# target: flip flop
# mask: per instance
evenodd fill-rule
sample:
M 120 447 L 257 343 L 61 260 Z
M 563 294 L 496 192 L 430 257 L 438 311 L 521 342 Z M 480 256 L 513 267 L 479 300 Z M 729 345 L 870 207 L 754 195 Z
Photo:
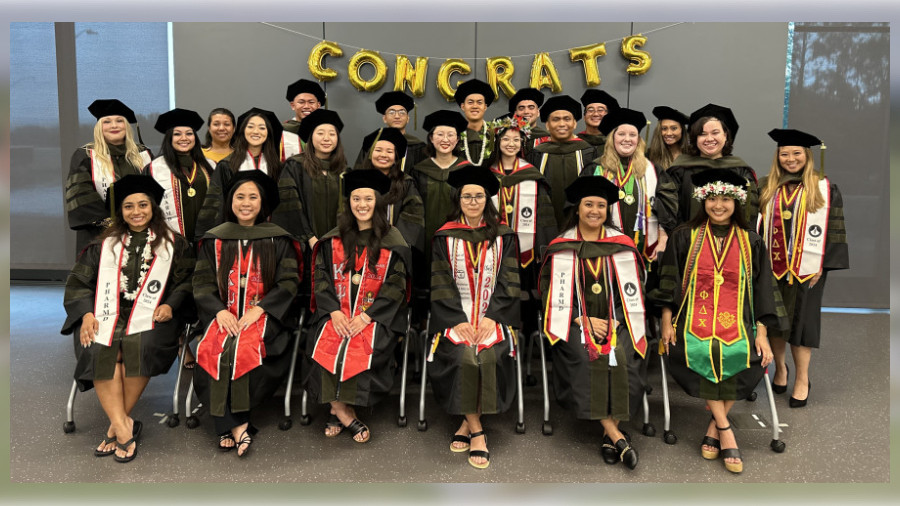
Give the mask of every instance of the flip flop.
M 121 463 L 126 463 L 132 461 L 136 456 L 138 452 L 138 447 L 137 442 L 135 437 L 133 437 L 124 443 L 120 443 L 116 440 L 116 447 L 121 450 L 127 452 L 128 448 L 131 444 L 135 444 L 134 451 L 131 456 L 121 457 L 117 455 L 113 456 L 114 460 Z
M 102 451 L 95 448 L 94 451 L 94 455 L 97 457 L 103 457 L 115 454 L 115 448 L 106 451 Z M 106 445 L 117 441 L 116 436 L 108 437 L 104 437 L 101 444 Z

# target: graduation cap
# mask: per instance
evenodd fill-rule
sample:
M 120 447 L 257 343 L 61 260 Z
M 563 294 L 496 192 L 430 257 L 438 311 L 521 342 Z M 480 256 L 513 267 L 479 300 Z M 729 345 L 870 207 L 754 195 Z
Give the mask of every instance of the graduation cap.
M 535 102 L 538 107 L 543 105 L 545 98 L 543 94 L 537 88 L 524 88 L 517 91 L 510 99 L 508 105 L 508 109 L 510 113 L 514 113 L 518 105 L 521 101 L 528 100 Z
M 135 124 L 137 123 L 136 117 L 134 111 L 117 99 L 97 99 L 91 103 L 88 107 L 89 112 L 99 121 L 102 117 L 115 115 L 122 116 L 130 123 Z
M 565 193 L 567 201 L 577 206 L 584 197 L 599 197 L 606 200 L 608 207 L 619 201 L 619 192 L 620 188 L 614 183 L 602 176 L 579 176 L 565 189 Z
M 791 146 L 810 147 L 823 144 L 821 140 L 810 134 L 794 129 L 773 129 L 768 132 L 769 137 L 776 141 L 778 147 L 787 146 Z
M 107 191 L 106 200 L 110 202 L 110 196 L 112 196 L 115 210 L 119 210 L 127 196 L 137 193 L 144 193 L 154 200 L 158 205 L 161 201 L 164 194 L 164 190 L 160 184 L 152 177 L 148 175 L 129 174 L 115 181 Z
M 469 184 L 481 186 L 485 191 L 488 197 L 496 195 L 499 190 L 500 184 L 498 179 L 488 168 L 476 165 L 466 165 L 457 169 L 449 174 L 447 183 L 459 190 L 464 186 Z
M 415 106 L 413 98 L 406 94 L 400 91 L 390 91 L 382 94 L 375 102 L 376 111 L 381 114 L 384 115 L 389 107 L 397 105 L 401 106 L 408 112 L 412 110 Z
M 585 108 L 592 103 L 600 103 L 605 105 L 609 113 L 613 112 L 615 110 L 620 108 L 618 101 L 608 93 L 606 91 L 594 89 L 587 89 L 580 98 L 582 104 Z
M 309 93 L 314 95 L 321 104 L 324 104 L 326 100 L 326 94 L 319 84 L 313 81 L 305 79 L 300 79 L 287 86 L 286 99 L 291 103 L 300 93 Z
M 731 109 L 726 107 L 721 106 L 710 103 L 693 112 L 690 116 L 689 121 L 691 126 L 697 121 L 705 117 L 713 117 L 721 121 L 727 127 L 731 134 L 733 140 L 736 136 L 739 126 Z
M 445 110 L 438 110 L 426 116 L 423 121 L 423 128 L 430 133 L 436 126 L 446 126 L 453 127 L 459 133 L 464 132 L 469 124 L 462 114 L 457 111 Z
M 269 131 L 269 135 L 267 135 L 267 141 L 271 138 L 273 143 L 279 144 L 283 131 L 283 127 L 275 114 L 271 111 L 261 109 L 254 107 L 239 116 L 236 123 L 237 127 L 235 128 L 240 128 L 244 121 L 251 116 L 259 116 L 263 117 L 267 120 Z M 239 135 L 243 135 L 242 131 Z
M 261 206 L 260 215 L 263 218 L 257 217 L 257 223 L 268 217 L 271 213 L 280 203 L 280 199 L 277 185 L 274 179 L 261 170 L 245 170 L 236 172 L 229 181 L 227 193 L 228 197 L 224 203 L 226 216 L 234 216 L 231 210 L 233 194 L 240 185 L 246 182 L 251 181 L 255 183 L 260 190 L 263 205 Z
M 345 173 L 343 177 L 343 193 L 345 197 L 349 197 L 354 190 L 362 188 L 370 188 L 382 195 L 387 194 L 390 190 L 391 186 L 391 182 L 390 178 L 377 169 L 357 169 Z
M 599 127 L 600 132 L 607 137 L 615 128 L 621 125 L 626 124 L 635 126 L 639 133 L 646 125 L 647 121 L 645 115 L 641 112 L 626 108 L 619 108 L 605 116 Z
M 546 122 L 552 112 L 560 110 L 568 111 L 572 113 L 575 120 L 577 121 L 582 118 L 582 108 L 576 100 L 567 95 L 558 95 L 547 99 L 540 110 L 540 115 L 541 121 Z
M 666 120 L 670 120 L 686 126 L 689 122 L 688 116 L 673 108 L 666 106 L 658 106 L 653 108 L 652 113 L 659 121 Z
M 203 119 L 197 112 L 180 108 L 176 108 L 160 115 L 157 120 L 154 127 L 157 131 L 164 134 L 169 130 L 176 127 L 190 127 L 195 133 L 201 128 L 204 123 Z
M 395 153 L 395 159 L 400 160 L 405 155 L 407 147 L 407 140 L 400 130 L 392 127 L 383 127 L 371 133 L 364 138 L 362 145 L 362 149 L 366 152 L 368 156 L 371 156 L 371 150 L 377 141 L 387 141 L 394 145 Z
M 319 108 L 312 112 L 303 119 L 298 130 L 297 134 L 304 142 L 308 142 L 313 132 L 319 125 L 330 124 L 334 126 L 338 132 L 342 132 L 344 125 L 336 111 Z
M 462 105 L 468 95 L 475 94 L 480 94 L 484 97 L 485 103 L 489 107 L 495 98 L 494 92 L 488 84 L 478 79 L 472 79 L 459 85 L 455 93 L 454 98 L 458 105 Z

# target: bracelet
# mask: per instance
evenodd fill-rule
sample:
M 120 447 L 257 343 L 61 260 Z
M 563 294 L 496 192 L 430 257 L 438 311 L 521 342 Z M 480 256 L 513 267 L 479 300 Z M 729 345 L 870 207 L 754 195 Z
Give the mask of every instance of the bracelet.
M 359 316 L 363 320 L 366 325 L 368 325 L 372 320 L 370 316 L 364 312 L 361 312 Z

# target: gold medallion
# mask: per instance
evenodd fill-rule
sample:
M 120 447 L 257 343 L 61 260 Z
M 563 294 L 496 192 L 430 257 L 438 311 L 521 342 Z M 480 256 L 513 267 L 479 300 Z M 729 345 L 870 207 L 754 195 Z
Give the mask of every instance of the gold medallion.
M 723 284 L 724 282 L 724 277 L 720 274 L 715 274 L 714 281 L 717 286 L 719 286 Z
M 594 283 L 591 288 L 592 292 L 595 294 L 600 294 L 602 291 L 602 287 L 600 283 Z
M 624 190 L 619 190 L 619 200 L 624 199 L 626 194 L 625 194 Z
M 509 214 L 513 213 L 514 209 L 512 205 L 508 204 L 507 204 L 505 208 L 506 213 Z
M 357 274 L 352 275 L 351 280 L 351 282 L 355 285 L 359 285 L 359 284 L 361 280 L 361 275 L 357 273 Z
M 631 195 L 626 195 L 624 198 L 624 200 L 625 204 L 630 205 L 634 204 L 635 200 L 635 198 Z
M 196 194 L 196 190 L 191 187 L 191 188 L 188 189 L 187 193 L 188 197 L 194 197 Z
M 787 220 L 790 220 L 792 217 L 792 212 L 789 210 L 785 210 L 782 214 L 783 218 Z

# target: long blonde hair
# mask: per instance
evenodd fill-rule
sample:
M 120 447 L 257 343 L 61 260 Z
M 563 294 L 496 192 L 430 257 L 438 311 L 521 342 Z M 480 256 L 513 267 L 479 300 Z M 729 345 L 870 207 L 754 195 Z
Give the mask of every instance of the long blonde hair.
M 608 135 L 600 160 L 600 164 L 604 170 L 617 173 L 620 162 L 620 155 L 615 151 L 614 140 L 614 135 L 619 127 L 615 127 Z M 647 159 L 644 154 L 646 150 L 646 143 L 639 133 L 638 138 L 638 144 L 632 156 L 632 165 L 634 169 L 634 175 L 636 179 L 640 179 L 644 177 L 647 166 Z
M 101 167 L 106 177 L 113 178 L 113 165 L 110 154 L 108 144 L 103 135 L 102 128 L 102 120 L 98 120 L 93 129 L 93 141 L 85 145 L 84 149 L 94 151 L 95 155 L 101 162 Z M 141 150 L 135 142 L 133 131 L 130 124 L 126 121 L 125 124 L 125 132 L 126 160 L 139 171 L 143 169 L 144 163 L 140 155 Z
M 808 147 L 802 147 L 806 156 L 806 162 L 801 172 L 801 181 L 803 186 L 806 190 L 806 202 L 807 212 L 813 213 L 825 205 L 825 200 L 819 189 L 819 182 L 821 178 L 814 168 L 813 157 L 812 150 Z M 779 162 L 779 153 L 780 147 L 776 147 L 774 157 L 765 187 L 760 191 L 760 203 L 759 207 L 762 211 L 767 208 L 768 204 L 774 196 L 780 181 L 785 172 L 782 168 Z

